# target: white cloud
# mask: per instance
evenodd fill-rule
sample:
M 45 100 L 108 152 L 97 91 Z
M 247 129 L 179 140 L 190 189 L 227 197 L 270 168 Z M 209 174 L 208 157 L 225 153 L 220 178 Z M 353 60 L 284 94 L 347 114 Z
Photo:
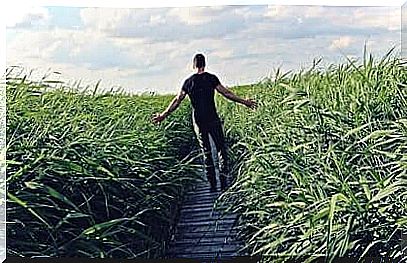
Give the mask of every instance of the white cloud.
M 342 49 L 348 47 L 355 41 L 352 37 L 348 36 L 342 36 L 344 37 L 340 37 L 336 39 L 335 39 L 331 42 L 330 49 Z
M 171 16 L 177 17 L 184 23 L 188 25 L 200 25 L 208 23 L 215 19 L 217 20 L 231 10 L 228 6 L 212 6 L 210 7 L 203 7 L 197 8 L 193 7 L 175 8 L 170 9 L 168 13 Z
M 264 16 L 268 17 L 272 17 L 278 19 L 283 19 L 289 17 L 299 17 L 308 18 L 319 17 L 323 15 L 326 11 L 327 7 L 315 6 L 293 6 L 273 5 L 269 5 L 266 10 L 264 14 Z
M 214 6 L 216 7 L 197 7 L 148 9 L 117 9 L 95 8 L 86 8 L 81 10 L 81 17 L 85 27 L 102 32 L 109 36 L 125 37 L 132 38 L 143 38 L 152 41 L 175 41 L 184 42 L 191 39 L 216 38 L 226 37 L 235 33 L 249 26 L 251 21 L 258 18 L 246 14 L 243 10 L 248 10 L 248 7 Z
M 150 22 L 150 14 L 149 9 L 137 9 L 140 11 L 135 11 L 136 9 L 127 9 L 105 8 L 83 8 L 80 12 L 81 18 L 85 26 L 103 31 L 112 31 L 120 27 L 131 26 L 132 23 L 136 26 L 143 25 Z M 151 13 L 155 13 L 152 9 Z
M 288 21 L 300 18 L 303 21 L 311 21 L 315 23 L 322 22 L 328 22 L 331 27 L 349 26 L 356 28 L 365 28 L 369 27 L 378 28 L 384 28 L 390 30 L 400 30 L 400 8 L 390 7 L 340 7 L 306 6 L 268 6 L 267 10 L 264 14 L 264 16 L 274 20 L 271 21 Z
M 395 31 L 400 30 L 401 26 L 401 10 L 398 8 L 385 8 L 371 7 L 368 12 L 362 8 L 358 8 L 354 11 L 352 16 L 355 23 L 359 24 L 363 24 L 364 26 L 379 27 L 383 27 L 389 30 Z
M 26 6 L 10 6 L 5 13 L 6 27 L 11 28 L 21 27 L 22 28 L 26 28 L 38 25 L 44 25 L 48 21 L 50 17 L 49 13 L 47 9 L 43 7 L 34 7 L 24 5 Z
M 347 7 L 295 6 L 216 6 L 210 7 L 163 8 L 157 9 L 120 9 L 86 8 L 81 11 L 81 16 L 85 25 L 93 30 L 97 30 L 109 36 L 136 38 L 142 38 L 151 41 L 175 41 L 184 42 L 193 39 L 216 38 L 230 39 L 267 37 L 296 38 L 310 38 L 320 35 L 358 35 L 362 34 L 369 35 L 382 33 L 388 30 L 400 30 L 400 10 L 396 8 L 351 8 Z

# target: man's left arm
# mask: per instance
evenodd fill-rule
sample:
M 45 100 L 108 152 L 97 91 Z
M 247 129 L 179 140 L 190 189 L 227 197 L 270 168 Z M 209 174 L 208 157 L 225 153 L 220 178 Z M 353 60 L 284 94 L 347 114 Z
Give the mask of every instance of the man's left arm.
M 242 104 L 249 108 L 254 109 L 257 105 L 257 103 L 253 100 L 249 99 L 245 99 L 241 98 L 235 94 L 230 90 L 225 87 L 221 84 L 219 82 L 215 88 L 219 93 L 228 99 Z

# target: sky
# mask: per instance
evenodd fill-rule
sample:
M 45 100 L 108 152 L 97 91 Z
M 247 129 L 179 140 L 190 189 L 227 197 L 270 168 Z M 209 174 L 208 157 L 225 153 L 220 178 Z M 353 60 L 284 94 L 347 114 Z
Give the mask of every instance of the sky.
M 21 66 L 27 71 L 33 70 L 32 78 L 40 78 L 48 74 L 48 79 L 61 80 L 70 83 L 81 80 L 82 85 L 93 85 L 100 80 L 101 89 L 119 88 L 132 93 L 148 92 L 167 93 L 176 93 L 186 78 L 193 73 L 192 60 L 194 53 L 203 53 L 207 58 L 207 71 L 215 73 L 226 86 L 242 85 L 260 81 L 266 77 L 272 77 L 277 68 L 296 71 L 310 66 L 314 58 L 322 58 L 325 64 L 343 62 L 346 57 L 361 57 L 366 43 L 367 50 L 378 56 L 384 54 L 393 46 L 400 51 L 401 14 L 400 7 L 343 7 L 321 6 L 236 5 L 230 6 L 154 8 L 103 8 L 51 6 L 19 8 L 18 13 L 8 13 L 6 19 L 6 66 Z M 53 74 L 54 70 L 62 74 Z
M 402 42 L 401 40 L 402 50 L 402 56 L 403 58 L 407 58 L 407 0 L 402 7 L 402 23 L 401 21 L 402 27 L 401 34 Z

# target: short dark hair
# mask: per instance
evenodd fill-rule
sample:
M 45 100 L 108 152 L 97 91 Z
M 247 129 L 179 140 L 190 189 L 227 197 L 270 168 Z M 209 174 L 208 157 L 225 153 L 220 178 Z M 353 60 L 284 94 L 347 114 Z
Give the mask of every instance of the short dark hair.
M 195 67 L 197 68 L 201 68 L 205 67 L 206 63 L 205 65 L 205 59 L 204 55 L 199 53 L 194 56 L 193 62 Z

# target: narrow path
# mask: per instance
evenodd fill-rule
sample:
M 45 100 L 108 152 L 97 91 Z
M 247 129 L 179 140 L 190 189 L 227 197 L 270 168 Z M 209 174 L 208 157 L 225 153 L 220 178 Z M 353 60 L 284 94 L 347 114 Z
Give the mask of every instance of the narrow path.
M 224 213 L 224 207 L 219 207 L 218 209 L 214 209 L 216 199 L 220 196 L 221 192 L 210 193 L 209 183 L 205 180 L 195 185 L 187 194 L 186 198 L 182 205 L 178 224 L 168 249 L 168 257 L 173 258 L 184 258 L 197 259 L 203 262 L 216 262 L 246 255 L 240 251 L 243 247 L 243 243 L 237 239 L 237 214 Z

